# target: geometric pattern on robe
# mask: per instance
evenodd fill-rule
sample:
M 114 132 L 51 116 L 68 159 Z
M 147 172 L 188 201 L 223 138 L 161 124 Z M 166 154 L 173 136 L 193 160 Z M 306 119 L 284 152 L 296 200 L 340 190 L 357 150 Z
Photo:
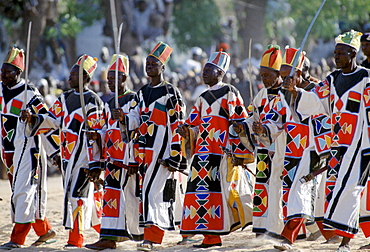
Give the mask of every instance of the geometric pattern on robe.
M 106 133 L 105 131 L 105 151 L 106 157 L 105 178 L 103 204 L 103 211 L 100 234 L 102 238 L 109 236 L 116 237 L 118 241 L 124 240 L 124 236 L 134 240 L 143 240 L 143 230 L 139 226 L 139 209 L 140 199 L 136 192 L 139 186 L 138 174 L 129 176 L 126 169 L 122 166 L 127 165 L 128 156 L 132 143 L 129 134 L 118 120 L 112 119 L 112 110 L 116 107 L 114 97 L 105 104 Z M 138 99 L 135 92 L 129 90 L 118 97 L 119 105 L 125 115 L 129 113 L 138 103 Z M 121 165 L 115 165 L 114 162 Z
M 253 200 L 253 232 L 258 233 L 265 233 L 278 238 L 284 226 L 282 215 L 282 186 L 280 177 L 283 170 L 283 156 L 280 154 L 284 152 L 285 141 L 284 136 L 282 133 L 275 141 L 273 144 L 268 143 L 266 147 L 261 141 L 256 148 L 256 164 L 257 168 L 256 173 L 256 179 Z M 245 124 L 250 124 L 256 121 L 260 121 L 264 123 L 269 119 L 276 116 L 269 113 L 274 104 L 274 100 L 277 95 L 280 88 L 274 89 L 270 89 L 262 88 L 256 96 L 253 101 L 254 112 L 253 117 L 246 119 Z
M 310 117 L 300 120 L 293 114 L 289 106 L 283 93 L 280 93 L 273 108 L 273 112 L 279 116 L 274 119 L 269 120 L 276 124 L 278 128 L 283 129 L 286 136 L 286 143 L 284 157 L 284 169 L 282 175 L 283 196 L 282 199 L 284 220 L 288 220 L 296 218 L 300 218 L 313 219 L 314 213 L 314 181 L 310 181 L 302 184 L 299 179 L 307 174 L 321 162 L 315 148 L 314 134 L 319 127 L 319 122 L 315 120 L 316 130 L 313 129 L 312 118 Z M 314 85 L 310 84 L 308 87 Z
M 369 171 L 368 166 L 370 160 L 369 121 L 369 91 L 370 85 L 369 70 L 358 66 L 354 72 L 344 75 L 340 69 L 333 72 L 311 92 L 299 91 L 297 99 L 297 112 L 302 118 L 314 114 L 328 114 L 331 118 L 332 130 L 332 137 L 330 155 L 327 174 L 328 179 L 333 183 L 327 186 L 329 193 L 327 197 L 328 201 L 324 217 L 324 224 L 334 228 L 341 234 L 351 237 L 358 232 L 359 215 L 357 214 L 360 210 L 360 200 L 365 184 L 366 186 Z
M 38 119 L 31 131 L 31 135 L 36 135 L 52 129 L 59 130 L 61 144 L 60 145 L 60 150 L 62 161 L 62 168 L 64 192 L 64 204 L 63 225 L 68 229 L 72 229 L 74 221 L 77 221 L 79 232 L 95 225 L 100 224 L 100 214 L 102 210 L 102 201 L 98 198 L 94 199 L 94 183 L 90 182 L 85 169 L 102 168 L 103 165 L 101 161 L 102 157 L 100 148 L 97 142 L 90 144 L 85 134 L 85 125 L 80 100 L 80 94 L 74 90 L 70 90 L 61 94 L 51 107 L 47 115 L 38 114 Z M 100 131 L 105 124 L 104 113 L 104 105 L 98 95 L 88 89 L 83 93 L 84 97 L 88 127 L 94 130 Z
M 176 130 L 179 125 L 184 122 L 185 112 L 185 105 L 178 89 L 170 83 L 165 81 L 153 87 L 149 84 L 142 87 L 137 93 L 139 101 L 137 106 L 127 115 L 125 120 L 127 125 L 128 130 L 138 130 L 138 134 L 136 159 L 139 165 L 139 174 L 141 182 L 138 193 L 141 200 L 140 211 L 140 227 L 147 227 L 151 225 L 155 225 L 162 229 L 169 230 L 174 230 L 181 221 L 181 217 L 184 189 L 183 184 L 186 179 L 182 173 L 178 172 L 171 172 L 160 163 L 159 160 L 166 160 L 170 166 L 182 170 L 186 169 L 186 161 L 181 150 L 181 137 Z
M 25 92 L 25 82 L 22 78 L 19 83 L 10 88 L 7 87 L 1 83 L 0 94 L 1 130 L 1 157 L 4 164 L 8 171 L 8 176 L 12 185 L 11 206 L 11 211 L 12 221 L 16 223 L 33 223 L 37 219 L 44 219 L 46 211 L 46 183 L 47 169 L 45 149 L 42 144 L 42 138 L 38 136 L 27 137 L 25 134 L 25 123 L 21 122 L 19 117 L 24 104 Z M 27 99 L 25 108 L 30 110 L 30 114 L 47 113 L 47 108 L 40 93 L 32 84 L 28 84 L 27 89 Z
M 252 200 L 253 188 L 246 172 L 241 166 L 233 166 L 220 147 L 226 147 L 236 156 L 242 158 L 253 158 L 252 153 L 242 144 L 230 125 L 230 120 L 241 121 L 247 116 L 241 96 L 235 87 L 222 83 L 214 86 L 200 95 L 192 109 L 186 124 L 199 129 L 193 154 L 184 202 L 183 215 L 180 230 L 180 234 L 207 234 L 224 235 L 240 227 L 244 228 L 252 222 Z

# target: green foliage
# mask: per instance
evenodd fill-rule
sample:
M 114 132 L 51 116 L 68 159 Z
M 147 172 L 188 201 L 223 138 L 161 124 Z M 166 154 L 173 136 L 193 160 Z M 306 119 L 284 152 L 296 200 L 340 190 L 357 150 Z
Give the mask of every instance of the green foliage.
M 104 13 L 101 10 L 102 0 L 86 0 L 82 1 L 70 0 L 61 0 L 59 4 L 60 15 L 57 21 L 56 20 L 57 27 L 51 27 L 47 32 L 46 37 L 54 37 L 58 36 L 65 37 L 75 37 L 84 27 L 92 25 L 94 21 L 102 18 Z
M 310 38 L 322 38 L 327 40 L 331 40 L 340 33 L 352 29 L 362 31 L 363 25 L 367 22 L 369 22 L 370 6 L 368 0 L 327 0 L 310 33 Z M 276 22 L 280 19 L 289 16 L 295 20 L 295 27 L 294 32 L 297 34 L 293 34 L 296 38 L 298 44 L 301 42 L 308 27 L 322 2 L 321 0 L 313 0 L 309 1 L 305 0 L 270 0 L 268 4 L 275 6 L 285 6 L 285 13 L 284 8 L 276 9 L 267 9 L 266 21 L 267 27 L 267 34 L 269 38 L 276 38 Z
M 221 33 L 220 23 L 220 13 L 217 6 L 213 0 L 183 0 L 181 1 L 176 1 L 174 5 L 174 9 L 173 13 L 174 17 L 173 26 L 174 24 L 173 34 L 176 44 L 181 51 L 186 51 L 189 47 L 198 46 L 205 48 L 211 46 Z

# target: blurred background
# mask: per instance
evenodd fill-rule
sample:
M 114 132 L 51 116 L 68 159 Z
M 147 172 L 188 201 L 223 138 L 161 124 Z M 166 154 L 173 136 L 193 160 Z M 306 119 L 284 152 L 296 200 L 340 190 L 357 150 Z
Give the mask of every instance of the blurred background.
M 127 83 L 128 87 L 136 91 L 148 82 L 144 69 L 145 57 L 159 40 L 169 44 L 174 50 L 165 72 L 166 79 L 180 88 L 189 112 L 195 100 L 206 87 L 202 82 L 201 74 L 202 68 L 211 53 L 221 48 L 231 54 L 231 66 L 223 81 L 235 85 L 240 91 L 246 104 L 250 104 L 250 100 L 262 86 L 259 76 L 260 57 L 269 44 L 278 44 L 283 50 L 287 46 L 298 48 L 305 33 L 322 0 L 144 0 L 114 0 L 118 27 L 122 23 L 123 29 L 119 51 L 128 55 L 130 59 L 130 77 Z M 99 58 L 98 67 L 90 86 L 106 101 L 113 96 L 106 83 L 106 70 L 115 51 L 115 42 L 113 36 L 111 7 L 109 0 L 0 0 L 0 59 L 4 59 L 7 52 L 14 44 L 26 50 L 28 24 L 32 20 L 32 28 L 30 52 L 29 78 L 42 92 L 47 103 L 51 105 L 59 94 L 69 88 L 67 82 L 70 69 L 82 53 Z M 312 30 L 304 48 L 311 62 L 310 75 L 323 80 L 335 67 L 332 58 L 335 35 L 353 29 L 363 32 L 370 32 L 370 5 L 368 0 L 327 0 Z M 249 94 L 249 85 L 252 85 L 253 94 Z M 360 62 L 363 57 L 360 51 L 358 58 Z M 252 55 L 249 59 L 249 49 Z

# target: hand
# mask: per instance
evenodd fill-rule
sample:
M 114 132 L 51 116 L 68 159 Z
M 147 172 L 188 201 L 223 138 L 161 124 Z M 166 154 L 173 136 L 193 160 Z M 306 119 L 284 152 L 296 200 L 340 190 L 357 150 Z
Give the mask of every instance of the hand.
M 158 161 L 163 167 L 167 169 L 171 172 L 174 172 L 178 170 L 172 167 L 168 164 L 168 160 L 164 159 L 159 159 Z
M 178 126 L 177 131 L 183 138 L 188 138 L 190 134 L 189 129 L 189 125 L 183 124 L 182 124 Z
M 117 109 L 112 109 L 112 119 L 117 120 L 118 120 L 123 123 L 124 121 L 124 114 L 122 109 L 120 108 L 115 108 Z
M 267 132 L 265 128 L 265 126 L 264 128 L 261 122 L 253 122 L 252 127 L 253 132 L 257 134 L 266 134 Z
M 35 120 L 35 119 L 31 113 L 29 109 L 24 109 L 26 110 L 21 110 L 21 114 L 20 117 L 23 122 L 34 124 Z
M 127 172 L 129 176 L 137 174 L 139 169 L 139 166 L 135 166 L 133 167 L 129 167 L 127 170 Z
M 231 161 L 231 163 L 235 166 L 237 166 L 242 165 L 244 160 L 242 159 L 244 158 L 239 158 L 234 156 Z
M 243 123 L 234 121 L 232 121 L 232 126 L 234 130 L 237 134 L 240 134 L 244 132 L 244 128 Z
M 86 132 L 86 135 L 89 141 L 94 141 L 98 139 L 100 135 L 99 134 L 97 131 L 93 130 L 90 130 Z
M 291 92 L 296 91 L 296 85 L 294 81 L 292 76 L 286 76 L 283 81 L 282 87 L 286 90 Z
M 61 166 L 62 164 L 60 155 L 58 154 L 59 155 L 55 155 L 52 159 L 52 164 L 57 167 L 58 170 L 61 171 Z
M 94 182 L 98 181 L 100 176 L 101 170 L 100 168 L 93 168 L 95 169 L 91 169 L 87 171 L 89 179 L 92 182 Z

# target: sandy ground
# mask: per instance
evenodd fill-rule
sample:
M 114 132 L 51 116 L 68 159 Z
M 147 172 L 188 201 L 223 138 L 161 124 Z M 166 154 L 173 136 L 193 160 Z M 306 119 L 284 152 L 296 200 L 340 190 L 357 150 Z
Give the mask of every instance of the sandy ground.
M 236 252 L 247 251 L 259 251 L 270 252 L 277 251 L 272 245 L 278 241 L 263 237 L 257 239 L 251 231 L 251 226 L 243 231 L 239 230 L 228 235 L 222 237 L 223 241 L 223 246 L 214 248 L 204 249 L 197 249 L 192 247 L 192 245 L 185 245 L 179 246 L 175 244 L 181 239 L 178 231 L 167 232 L 165 236 L 164 241 L 161 245 L 155 245 L 153 251 L 173 251 L 177 252 L 194 251 L 205 251 L 209 252 L 220 251 L 232 251 Z M 86 251 L 93 251 L 86 248 L 76 249 L 64 249 L 63 246 L 67 243 L 68 233 L 62 225 L 62 202 L 63 196 L 61 176 L 54 176 L 48 178 L 48 203 L 47 216 L 57 233 L 56 242 L 54 243 L 37 247 L 28 247 L 38 238 L 32 229 L 27 238 L 25 246 L 20 249 L 14 249 L 11 251 L 63 251 L 72 250 L 77 252 Z M 4 198 L 0 203 L 0 244 L 8 242 L 12 228 L 9 206 L 10 192 L 9 182 L 6 180 L 0 180 L 0 197 Z M 311 242 L 305 240 L 296 242 L 292 251 L 335 251 L 339 244 L 323 244 L 324 238 L 320 237 L 317 241 Z M 106 251 L 136 251 L 136 242 L 128 241 L 119 243 L 116 250 L 103 250 Z M 356 238 L 351 241 L 352 252 L 361 246 L 370 242 L 360 233 Z M 92 228 L 84 232 L 86 238 L 85 243 L 92 243 L 98 240 L 99 236 Z M 197 235 L 196 238 L 201 240 L 202 236 Z M 356 250 L 360 252 L 365 250 Z

